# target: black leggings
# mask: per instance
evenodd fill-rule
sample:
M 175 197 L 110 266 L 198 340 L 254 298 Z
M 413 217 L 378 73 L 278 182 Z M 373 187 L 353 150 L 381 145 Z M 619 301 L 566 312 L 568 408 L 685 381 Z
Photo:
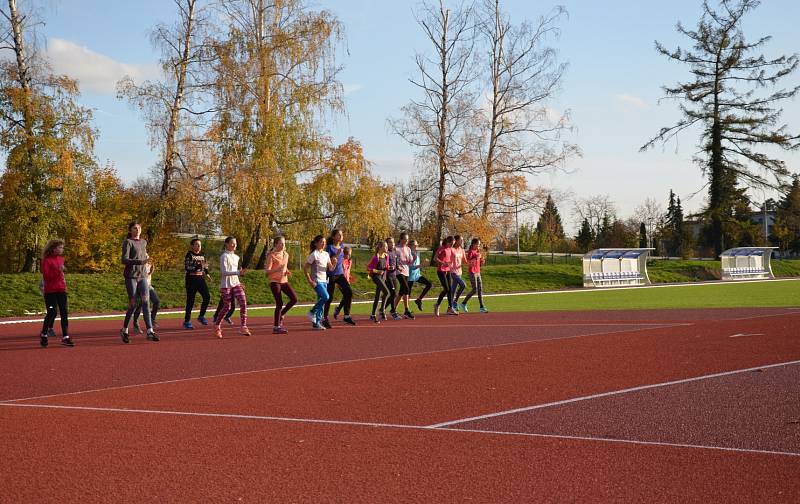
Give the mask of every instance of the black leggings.
M 324 307 L 324 317 L 328 318 L 329 313 L 333 298 L 335 287 L 338 285 L 342 293 L 343 298 L 342 303 L 345 316 L 349 318 L 352 301 L 353 293 L 349 283 L 346 279 L 344 275 L 331 275 L 328 282 L 327 287 L 329 298 Z
M 376 286 L 376 289 L 372 307 L 372 315 L 375 315 L 379 300 L 381 306 L 380 313 L 384 313 L 390 292 L 384 279 L 381 274 L 370 274 L 370 277 Z
M 194 306 L 195 298 L 197 293 L 200 293 L 202 300 L 199 317 L 204 317 L 210 301 L 210 294 L 204 276 L 196 275 L 186 275 L 186 287 L 187 295 L 184 321 L 188 323 L 191 319 L 191 312 Z
M 394 313 L 396 310 L 395 303 L 397 290 L 396 285 L 396 274 L 387 275 L 385 282 L 386 286 L 389 291 L 389 304 L 391 309 L 391 313 Z
M 151 323 L 154 325 L 156 320 L 157 313 L 160 308 L 160 300 L 154 288 L 151 286 L 149 290 L 149 302 Z M 141 314 L 142 308 L 141 300 L 139 300 L 133 314 L 133 323 L 137 325 L 139 316 Z
M 418 282 L 424 286 L 424 287 L 421 293 L 417 298 L 418 300 L 422 300 L 432 287 L 432 283 L 424 276 L 420 276 L 417 280 L 409 281 L 409 295 L 412 292 L 414 284 Z
M 46 316 L 43 323 L 42 334 L 47 334 L 48 330 L 53 328 L 56 316 L 60 311 L 60 321 L 62 332 L 62 336 L 68 336 L 68 322 L 67 299 L 67 293 L 63 292 L 57 293 L 48 293 L 44 296 L 46 304 Z
M 452 295 L 451 284 L 450 271 L 437 271 L 437 275 L 442 286 L 442 290 L 439 295 L 437 301 L 437 306 L 440 305 L 444 297 L 446 296 L 448 301 L 448 306 L 452 309 L 453 300 Z

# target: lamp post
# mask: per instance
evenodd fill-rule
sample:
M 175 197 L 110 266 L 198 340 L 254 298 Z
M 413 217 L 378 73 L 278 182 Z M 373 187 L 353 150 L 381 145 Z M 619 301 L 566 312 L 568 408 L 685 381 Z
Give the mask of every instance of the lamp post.
M 515 218 L 516 238 L 517 244 L 516 242 L 517 254 L 517 262 L 520 263 L 520 236 L 519 232 L 518 209 L 518 188 L 515 187 L 515 192 L 514 190 L 515 198 Z

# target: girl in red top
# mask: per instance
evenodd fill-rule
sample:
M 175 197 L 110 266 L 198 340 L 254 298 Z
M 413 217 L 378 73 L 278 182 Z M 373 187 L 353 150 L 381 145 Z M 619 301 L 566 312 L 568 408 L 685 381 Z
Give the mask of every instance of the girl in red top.
M 447 315 L 458 315 L 453 308 L 453 300 L 452 296 L 450 272 L 453 261 L 453 252 L 452 247 L 454 240 L 453 236 L 449 236 L 444 239 L 440 248 L 436 251 L 435 256 L 437 267 L 437 275 L 442 286 L 442 290 L 439 295 L 434 308 L 434 312 L 435 316 L 439 316 L 439 307 L 444 297 L 447 296 L 448 304 Z
M 485 262 L 480 250 L 481 242 L 479 238 L 473 238 L 469 250 L 467 251 L 466 258 L 469 264 L 469 273 L 471 286 L 471 290 L 465 297 L 460 310 L 467 313 L 467 303 L 471 297 L 477 293 L 481 313 L 489 313 L 483 302 L 482 293 L 481 264 Z
M 41 269 L 43 280 L 43 292 L 47 309 L 40 337 L 40 343 L 42 347 L 48 347 L 48 337 L 55 334 L 53 328 L 56 315 L 60 312 L 60 320 L 62 331 L 62 345 L 70 347 L 75 345 L 68 334 L 68 319 L 66 286 L 64 274 L 64 240 L 49 240 L 44 249 L 41 264 Z

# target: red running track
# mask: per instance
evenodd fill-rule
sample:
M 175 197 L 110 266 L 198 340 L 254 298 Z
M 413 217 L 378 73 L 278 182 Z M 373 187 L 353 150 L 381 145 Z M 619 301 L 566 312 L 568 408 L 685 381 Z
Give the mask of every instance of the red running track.
M 428 425 L 603 393 L 723 372 L 800 360 L 800 346 L 796 332 L 800 314 L 788 310 L 741 311 L 695 311 L 474 315 L 393 323 L 313 334 L 294 320 L 289 337 L 262 335 L 214 340 L 205 332 L 167 334 L 161 343 L 122 345 L 113 334 L 114 323 L 75 323 L 86 335 L 75 348 L 34 348 L 17 332 L 0 336 L 3 400 L 59 394 L 0 405 L 0 423 L 7 445 L 0 460 L 0 483 L 9 502 L 40 500 L 95 502 L 113 500 L 328 502 L 564 502 L 589 501 L 662 502 L 796 502 L 800 495 L 800 447 L 790 431 L 759 441 L 759 421 L 734 426 L 748 442 L 737 446 L 692 414 L 683 415 L 680 425 L 690 439 L 654 436 L 669 405 L 686 404 L 689 409 L 726 412 L 731 404 L 749 408 L 770 397 L 796 398 L 793 365 L 769 368 L 765 373 L 783 378 L 749 386 L 747 393 L 734 399 L 746 374 L 707 380 L 712 392 L 697 390 L 705 381 L 613 396 L 614 405 L 592 406 L 608 399 L 573 402 L 563 407 L 451 425 L 461 431 L 428 429 Z M 626 442 L 602 439 L 605 432 L 589 429 L 577 419 L 624 423 L 614 435 Z M 653 440 L 692 445 L 642 444 Z M 709 397 L 728 397 L 728 402 L 708 401 Z M 579 434 L 587 439 L 553 437 Z M 785 415 L 798 411 L 789 403 Z

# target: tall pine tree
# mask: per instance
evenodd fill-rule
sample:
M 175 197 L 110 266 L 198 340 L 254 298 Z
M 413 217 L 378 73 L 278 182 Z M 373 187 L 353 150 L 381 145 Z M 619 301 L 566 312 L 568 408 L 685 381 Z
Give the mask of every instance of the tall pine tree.
M 778 245 L 782 252 L 791 251 L 796 252 L 800 252 L 800 177 L 796 175 L 786 195 L 777 205 L 776 218 L 773 233 L 778 240 Z
M 689 30 L 678 22 L 677 31 L 693 43 L 692 49 L 677 48 L 672 52 L 656 41 L 657 51 L 671 60 L 688 65 L 694 80 L 663 88 L 667 97 L 679 100 L 683 117 L 673 126 L 665 127 L 640 150 L 645 150 L 674 138 L 681 132 L 694 126 L 701 127 L 700 146 L 704 155 L 697 159 L 708 179 L 709 205 L 706 213 L 710 220 L 709 237 L 718 255 L 725 245 L 725 223 L 731 221 L 740 198 L 737 194 L 737 182 L 759 187 L 778 187 L 789 174 L 783 161 L 772 157 L 762 150 L 773 146 L 788 150 L 800 147 L 799 137 L 790 133 L 779 122 L 782 111 L 777 104 L 796 95 L 800 86 L 789 89 L 774 89 L 778 81 L 795 71 L 799 62 L 797 54 L 770 59 L 757 53 L 772 37 L 766 36 L 747 43 L 742 28 L 742 18 L 760 4 L 758 0 L 720 0 L 721 9 L 716 10 L 705 0 L 703 4 L 703 14 L 695 30 Z M 766 94 L 756 94 L 757 90 L 769 89 Z
M 579 232 L 576 236 L 575 241 L 580 251 L 584 252 L 588 252 L 592 245 L 595 239 L 595 234 L 593 229 L 588 220 L 589 219 L 583 219 Z

